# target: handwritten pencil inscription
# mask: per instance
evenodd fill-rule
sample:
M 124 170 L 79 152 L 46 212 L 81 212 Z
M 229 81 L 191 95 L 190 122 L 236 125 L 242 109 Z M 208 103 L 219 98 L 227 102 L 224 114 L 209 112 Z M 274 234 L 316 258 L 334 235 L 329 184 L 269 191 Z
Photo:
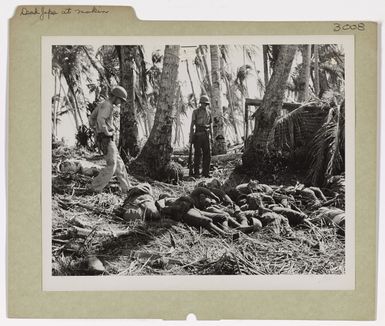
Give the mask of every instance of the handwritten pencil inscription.
M 22 7 L 20 12 L 20 16 L 35 16 L 39 18 L 39 20 L 51 19 L 56 16 L 59 15 L 98 15 L 108 14 L 110 12 L 107 10 L 101 9 L 95 6 L 91 9 L 77 8 L 69 7 L 64 9 L 58 10 L 59 9 L 48 8 L 43 6 L 41 7 L 36 7 L 32 9 L 30 8 Z

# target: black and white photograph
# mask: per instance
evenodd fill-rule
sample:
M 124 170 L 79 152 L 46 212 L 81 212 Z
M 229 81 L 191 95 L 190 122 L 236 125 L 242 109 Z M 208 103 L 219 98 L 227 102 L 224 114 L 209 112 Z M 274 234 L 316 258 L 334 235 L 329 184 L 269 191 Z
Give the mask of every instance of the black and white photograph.
M 43 149 L 43 222 L 44 272 L 51 290 L 79 289 L 86 290 L 141 289 L 138 284 L 156 284 L 150 289 L 170 289 L 175 279 L 177 288 L 195 289 L 189 280 L 205 282 L 195 288 L 236 289 L 313 289 L 354 288 L 354 105 L 353 76 L 354 44 L 350 37 L 317 36 L 285 37 L 162 37 L 107 40 L 103 37 L 69 38 L 49 37 L 43 44 Z

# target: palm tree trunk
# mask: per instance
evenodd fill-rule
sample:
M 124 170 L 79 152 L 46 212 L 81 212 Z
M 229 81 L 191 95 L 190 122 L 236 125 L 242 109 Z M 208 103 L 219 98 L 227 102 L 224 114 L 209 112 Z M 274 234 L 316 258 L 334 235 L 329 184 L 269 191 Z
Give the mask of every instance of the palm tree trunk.
M 183 128 L 180 128 L 180 139 L 183 146 L 184 146 L 184 133 Z
M 244 166 L 254 168 L 261 162 L 266 152 L 267 143 L 270 132 L 276 119 L 280 114 L 286 88 L 286 85 L 297 48 L 295 45 L 282 45 L 280 48 L 279 54 L 270 79 L 263 99 L 260 108 L 256 111 L 255 118 L 255 124 L 253 133 L 250 142 L 247 143 L 246 149 L 242 159 Z
M 186 66 L 187 72 L 189 79 L 190 83 L 193 96 L 195 105 L 195 107 L 197 107 L 197 103 L 198 104 L 194 89 L 194 88 L 191 76 L 189 68 L 188 59 L 186 59 Z
M 299 88 L 298 101 L 301 102 L 306 102 L 309 98 L 309 87 L 310 73 L 311 51 L 311 46 L 310 44 L 308 45 L 304 45 L 301 49 L 303 61 L 302 59 L 302 67 L 299 80 Z
M 146 121 L 147 123 L 148 135 L 149 135 L 154 123 L 154 118 L 155 114 L 153 109 L 149 104 L 147 112 L 147 117 Z
M 84 125 L 83 119 L 82 118 L 80 109 L 78 104 L 77 97 L 76 97 L 74 89 L 71 86 L 70 89 L 70 99 L 71 97 L 73 104 L 74 102 L 75 110 L 75 111 L 79 117 L 80 123 L 82 125 Z
M 210 77 L 210 71 L 208 67 L 207 61 L 206 54 L 204 50 L 203 46 L 200 45 L 199 48 L 201 55 L 202 60 L 204 65 L 205 74 L 205 78 L 207 82 L 208 88 L 207 90 L 206 88 L 207 93 L 210 97 L 212 96 L 211 91 L 212 93 L 212 85 Z
M 160 85 L 160 90 L 158 103 L 158 107 L 156 111 L 154 125 L 147 141 L 136 161 L 134 166 L 142 166 L 144 163 L 148 168 L 148 170 L 152 177 L 162 178 L 164 169 L 171 159 L 172 149 L 171 142 L 173 122 L 175 117 L 175 98 L 177 87 L 177 81 L 180 56 L 180 45 L 166 45 L 165 50 Z
M 135 67 L 134 56 L 135 46 L 120 46 L 116 49 L 120 52 L 120 64 L 121 86 L 125 88 L 127 92 L 127 101 L 121 104 L 120 123 L 120 141 L 119 146 L 122 158 L 124 162 L 128 162 L 129 158 L 129 154 L 134 157 L 139 153 L 138 132 L 138 127 L 137 110 L 135 100 L 135 73 L 134 69 Z
M 138 126 L 139 126 L 141 131 L 142 131 L 144 136 L 147 137 L 148 135 L 146 122 L 145 124 L 145 118 L 144 120 L 141 116 L 139 119 L 138 117 Z
M 77 115 L 75 109 L 75 108 L 68 95 L 64 88 L 64 87 L 61 82 L 61 79 L 59 79 L 60 86 L 63 91 L 64 95 L 64 96 L 67 102 L 71 106 L 71 110 L 70 111 L 72 114 L 73 115 L 76 128 L 77 131 L 79 127 L 79 121 L 78 123 Z
M 55 139 L 56 139 L 56 128 L 57 110 L 57 77 L 58 79 L 57 73 L 55 73 L 54 86 L 53 109 L 53 113 L 52 130 L 52 134 Z M 59 91 L 60 93 L 60 88 Z
M 66 97 L 71 106 L 75 122 L 76 127 L 77 131 L 80 126 L 79 119 L 78 121 L 78 116 L 75 103 L 70 90 L 70 88 L 68 85 L 68 92 L 66 93 Z M 68 83 L 67 79 L 65 78 L 67 82 Z
M 225 46 L 221 45 L 219 49 L 220 51 L 220 71 L 221 81 L 222 79 L 225 81 L 226 89 L 226 98 L 228 102 L 228 112 L 229 120 L 234 130 L 235 136 L 238 142 L 238 135 L 234 114 L 234 109 L 232 101 L 232 95 L 229 90 L 229 83 L 226 72 L 224 55 L 223 55 L 221 47 L 224 49 Z M 229 137 L 233 137 L 233 135 L 225 123 L 225 127 L 224 134 L 229 136 Z M 228 138 L 228 137 L 225 137 L 225 139 Z
M 229 104 L 229 109 L 230 121 L 234 129 L 234 131 L 237 143 L 241 142 L 240 141 L 239 133 L 238 132 L 235 114 L 235 111 L 231 87 L 230 88 L 230 83 L 227 77 L 223 62 L 223 57 L 221 57 L 221 65 L 222 75 L 225 82 L 227 99 Z
M 81 125 L 83 125 L 84 124 L 81 114 L 77 99 L 74 88 L 74 85 L 75 83 L 73 79 L 70 75 L 64 74 L 63 74 L 67 84 L 69 92 L 69 97 L 67 93 L 67 95 L 70 100 L 70 104 L 71 103 L 75 113 L 74 115 L 77 122 L 76 124 L 78 129 L 80 125 L 79 122 L 78 118 L 77 120 L 77 115 L 79 115 L 79 117 Z
M 221 98 L 220 71 L 219 53 L 219 49 L 218 45 L 210 45 L 211 67 L 212 84 L 211 89 L 211 105 L 213 120 L 213 155 L 221 154 L 225 154 L 227 150 L 224 129 L 224 123 L 223 110 Z
M 142 125 L 142 129 L 145 137 L 148 138 L 149 134 L 149 131 L 147 121 L 147 117 L 143 117 L 145 118 L 140 119 Z
M 60 78 L 61 80 L 61 74 L 58 75 L 60 76 L 57 76 L 59 83 L 59 90 L 57 104 L 55 110 L 54 130 L 54 135 L 56 139 L 57 136 L 58 121 L 57 114 L 58 112 L 60 107 L 61 101 L 61 96 L 62 88 Z
M 173 144 L 175 145 L 180 143 L 179 139 L 180 137 L 180 128 L 181 124 L 180 115 L 180 106 L 179 108 L 180 100 L 180 94 L 181 96 L 180 89 L 180 84 L 177 89 L 175 100 L 176 117 L 175 118 L 175 127 L 174 140 Z
M 315 44 L 314 47 L 314 86 L 315 94 L 318 98 L 320 92 L 320 88 L 319 69 L 319 49 L 317 44 Z
M 90 54 L 86 46 L 82 46 L 81 48 L 82 48 L 89 60 L 91 64 L 97 71 L 99 75 L 100 79 L 100 80 L 104 80 L 104 81 L 108 87 L 109 88 L 110 88 L 110 84 L 106 77 L 105 71 L 99 67 L 98 66 L 97 64 Z
M 229 103 L 230 117 L 230 121 L 232 125 L 234 130 L 235 136 L 237 143 L 239 143 L 241 141 L 237 125 L 236 114 L 233 102 L 229 81 L 228 81 L 226 77 L 225 80 L 227 91 L 227 98 Z
M 268 84 L 269 78 L 268 58 L 268 45 L 263 45 L 263 57 L 264 75 L 264 80 L 265 92 Z
M 200 75 L 199 69 L 197 65 L 194 67 L 196 67 L 196 71 L 197 75 L 199 81 L 201 94 L 206 93 L 207 95 L 207 89 L 206 91 L 205 86 Z
M 325 71 L 321 70 L 319 71 L 320 89 L 319 98 L 322 98 L 323 94 L 329 90 L 330 88 L 330 87 Z

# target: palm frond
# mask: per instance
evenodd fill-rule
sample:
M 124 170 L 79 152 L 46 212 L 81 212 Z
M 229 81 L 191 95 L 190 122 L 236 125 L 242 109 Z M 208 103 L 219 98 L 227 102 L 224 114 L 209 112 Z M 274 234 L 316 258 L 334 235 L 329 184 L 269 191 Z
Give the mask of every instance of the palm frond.
M 265 85 L 263 80 L 258 73 L 257 78 L 257 88 L 260 94 L 260 97 L 262 97 L 262 92 L 266 91 L 265 90 Z
M 305 131 L 304 120 L 304 113 L 306 108 L 315 103 L 308 103 L 302 106 L 301 106 L 296 109 L 277 118 L 269 135 L 267 143 L 267 146 L 281 151 L 288 150 L 294 150 L 298 146 L 304 145 L 300 141 L 306 137 Z
M 153 65 L 158 64 L 160 64 L 162 62 L 163 58 L 162 52 L 159 48 L 158 50 L 154 51 L 151 56 L 152 61 Z
M 221 55 L 222 59 L 223 57 L 224 62 L 228 63 L 229 57 L 229 45 L 220 45 L 219 47 Z
M 322 183 L 324 178 L 324 174 L 325 158 L 326 150 L 330 141 L 331 136 L 329 136 L 333 134 L 333 125 L 329 123 L 325 123 L 319 130 L 316 134 L 311 143 L 309 159 L 309 168 L 307 178 L 312 185 L 318 185 Z
M 320 68 L 329 73 L 335 80 L 344 78 L 344 68 L 338 65 L 329 63 L 330 62 L 325 62 L 320 64 Z
M 325 62 L 331 60 L 336 60 L 337 64 L 344 66 L 345 55 L 344 54 L 339 47 L 335 44 L 325 44 L 320 47 L 319 50 L 320 62 Z
M 246 55 L 250 62 L 254 62 L 257 57 L 261 54 L 261 48 L 255 45 L 244 45 L 243 47 L 243 51 L 244 49 Z
M 237 74 L 235 82 L 241 84 L 242 86 L 244 82 L 251 72 L 252 71 L 252 67 L 250 65 L 246 64 L 238 68 Z
M 338 173 L 343 170 L 344 160 L 345 143 L 344 132 L 344 118 L 342 115 L 342 110 L 337 107 L 332 110 L 336 112 L 333 120 L 334 126 L 334 135 L 332 143 L 329 146 L 329 151 L 330 159 L 328 162 L 326 170 L 326 177 L 329 177 Z
M 329 104 L 330 107 L 333 107 L 337 105 L 335 104 L 341 103 L 344 97 L 344 95 L 337 91 L 333 89 L 329 89 L 322 94 L 322 101 Z
M 141 95 L 141 92 L 137 89 L 135 89 L 135 101 L 138 113 L 142 115 L 147 113 L 147 105 L 145 104 L 146 102 Z
M 313 185 L 322 185 L 327 179 L 344 171 L 344 151 L 345 153 L 344 121 L 342 106 L 338 107 L 332 108 L 327 121 L 318 131 L 312 141 L 309 153 L 309 169 L 307 178 Z
M 146 97 L 145 96 L 147 89 L 147 76 L 146 63 L 144 59 L 144 48 L 141 44 L 140 46 L 135 46 L 134 57 L 135 63 L 138 70 L 137 72 L 139 77 L 139 80 L 140 90 L 142 94 L 142 97 Z
M 203 64 L 202 63 L 200 58 L 197 54 L 197 57 L 196 55 L 193 61 L 193 64 L 199 67 Z
M 192 93 L 191 93 L 187 95 L 187 104 L 186 102 L 187 108 L 194 109 L 195 109 L 195 95 Z
M 208 52 L 208 45 L 199 45 L 198 47 L 201 51 L 205 53 Z
M 269 60 L 271 70 L 272 69 L 274 69 L 274 67 L 278 58 L 279 53 L 280 49 L 280 45 L 267 45 L 268 47 L 268 52 L 267 52 Z

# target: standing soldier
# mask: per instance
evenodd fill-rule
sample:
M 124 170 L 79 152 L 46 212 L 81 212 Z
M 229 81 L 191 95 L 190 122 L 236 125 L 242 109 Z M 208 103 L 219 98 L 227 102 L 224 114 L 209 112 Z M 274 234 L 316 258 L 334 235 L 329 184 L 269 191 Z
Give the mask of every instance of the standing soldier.
M 99 149 L 103 152 L 107 164 L 105 168 L 101 170 L 97 177 L 93 178 L 89 191 L 98 193 L 102 191 L 104 187 L 108 184 L 114 174 L 115 174 L 123 192 L 127 192 L 129 189 L 128 175 L 123 161 L 120 156 L 116 145 L 114 141 L 114 137 L 115 129 L 113 124 L 114 110 L 119 110 L 121 103 L 127 99 L 127 92 L 122 86 L 117 86 L 112 89 L 110 97 L 96 107 L 89 118 L 89 126 L 95 130 L 96 139 Z
M 202 95 L 200 99 L 200 105 L 197 109 L 193 111 L 191 124 L 190 131 L 190 141 L 194 146 L 194 176 L 198 178 L 200 174 L 199 171 L 201 160 L 203 154 L 202 173 L 203 177 L 210 177 L 209 171 L 211 160 L 211 150 L 212 128 L 212 117 L 210 109 L 208 108 L 210 104 L 208 96 Z

